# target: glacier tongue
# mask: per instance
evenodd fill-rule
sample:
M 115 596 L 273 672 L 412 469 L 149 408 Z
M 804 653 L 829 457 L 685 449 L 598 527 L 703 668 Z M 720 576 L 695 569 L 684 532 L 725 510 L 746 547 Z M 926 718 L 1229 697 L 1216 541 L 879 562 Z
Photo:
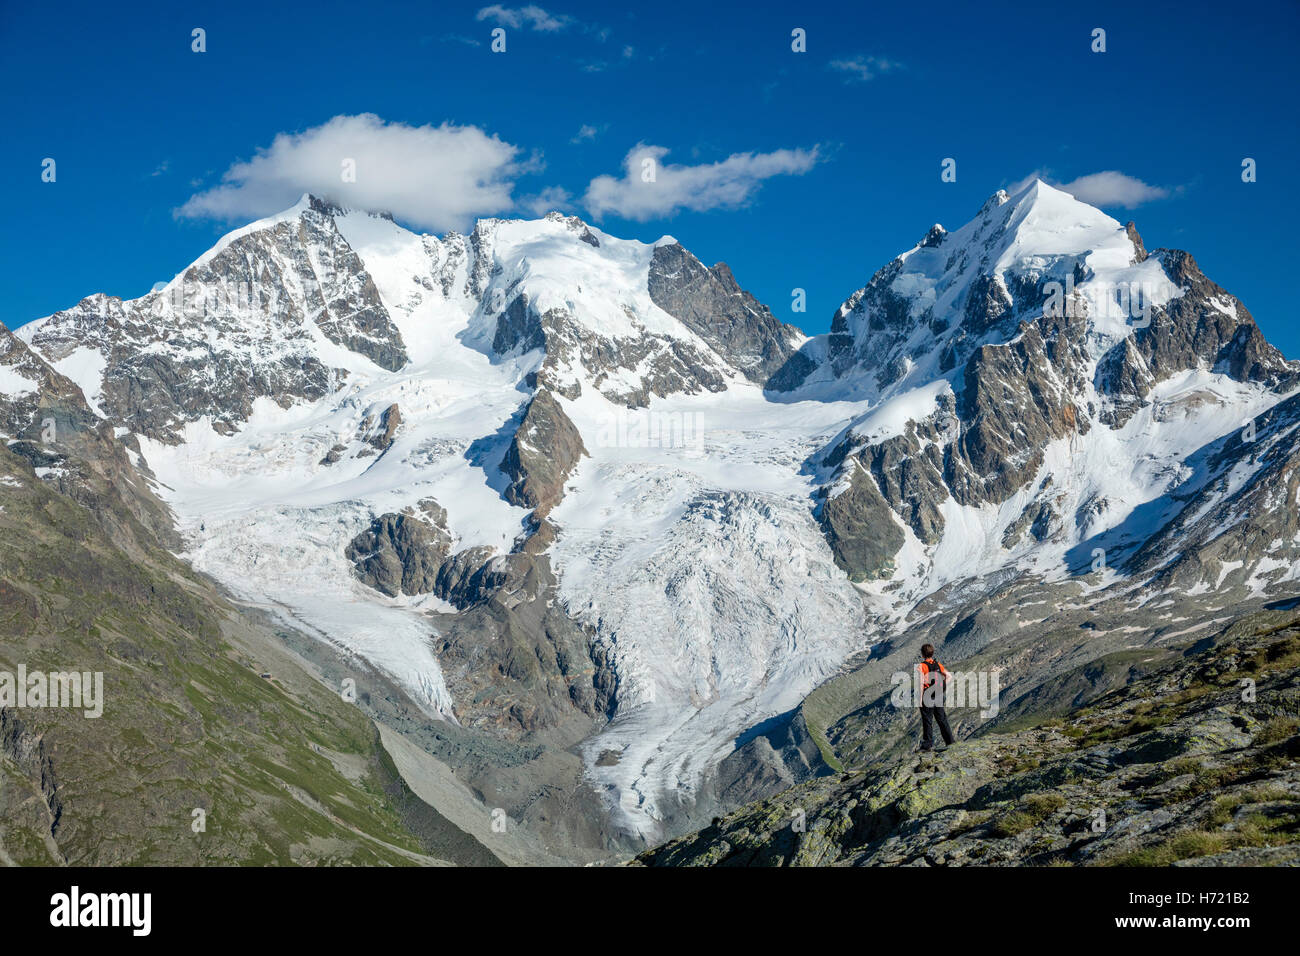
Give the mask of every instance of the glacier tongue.
M 185 427 L 183 443 L 173 446 L 141 437 L 142 450 L 180 520 L 195 566 L 217 578 L 246 600 L 277 609 L 308 629 L 387 672 L 433 715 L 451 718 L 453 705 L 432 647 L 433 628 L 419 609 L 386 599 L 359 583 L 343 553 L 350 539 L 377 514 L 398 511 L 427 496 L 444 503 L 459 544 L 508 550 L 523 524 L 524 510 L 508 504 L 468 453 L 473 443 L 499 429 L 514 413 L 520 398 L 513 384 L 519 369 L 511 363 L 494 368 L 480 352 L 446 355 L 437 370 L 413 369 L 371 383 L 359 380 L 317 404 L 283 409 L 263 399 L 240 433 L 220 437 L 202 420 Z M 382 457 L 346 458 L 328 467 L 321 461 L 335 443 L 352 441 L 367 410 L 393 403 L 407 410 L 405 427 Z
M 615 416 L 622 436 L 654 436 L 656 422 L 684 423 L 686 434 L 698 429 L 700 443 L 663 446 L 630 438 L 604 447 L 596 443 L 573 477 L 565 499 L 551 516 L 563 530 L 551 552 L 560 578 L 560 595 L 570 614 L 592 627 L 609 652 L 618 680 L 618 705 L 613 723 L 583 746 L 590 775 L 626 827 L 649 839 L 665 817 L 689 807 L 705 777 L 733 747 L 743 730 L 794 707 L 852 653 L 874 639 L 863 631 L 863 599 L 837 567 L 809 506 L 812 477 L 800 474 L 802 462 L 859 406 L 805 402 L 773 406 L 753 386 L 736 386 L 719 395 L 656 401 L 646 410 L 615 409 L 597 395 L 568 404 L 570 415 L 587 436 L 600 434 Z

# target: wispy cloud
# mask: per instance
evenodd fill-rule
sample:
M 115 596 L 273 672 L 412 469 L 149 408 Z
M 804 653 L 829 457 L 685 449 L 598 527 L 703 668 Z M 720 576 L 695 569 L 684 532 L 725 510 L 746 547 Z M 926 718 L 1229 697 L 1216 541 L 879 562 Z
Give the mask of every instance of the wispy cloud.
M 541 216 L 551 211 L 556 210 L 562 211 L 569 206 L 573 198 L 569 191 L 561 187 L 555 186 L 545 188 L 539 194 L 522 197 L 519 201 L 518 206 L 536 216 Z
M 718 208 L 735 208 L 748 202 L 766 179 L 781 175 L 800 175 L 812 169 L 820 159 L 818 146 L 811 149 L 782 149 L 767 153 L 737 153 L 718 163 L 691 166 L 666 164 L 662 160 L 670 151 L 664 147 L 641 143 L 630 150 L 624 160 L 624 171 L 621 177 L 602 175 L 592 180 L 583 199 L 584 206 L 597 218 L 610 213 L 638 221 L 670 216 L 680 210 L 702 211 Z
M 1125 208 L 1133 208 L 1147 202 L 1168 197 L 1170 193 L 1169 189 L 1148 184 L 1142 180 L 1115 170 L 1110 170 L 1081 176 L 1068 183 L 1059 184 L 1059 188 L 1083 202 L 1100 206 L 1117 206 Z
M 860 83 L 867 82 L 880 75 L 901 69 L 903 65 L 897 61 L 881 57 L 864 55 L 860 54 L 850 59 L 837 59 L 829 62 L 827 68 L 843 75 L 845 83 Z
M 1051 176 L 1049 171 L 1042 169 L 1035 171 L 1009 188 L 1010 192 L 1015 193 L 1038 178 L 1054 187 L 1070 194 L 1080 201 L 1096 206 L 1134 208 L 1151 201 L 1166 198 L 1173 192 L 1180 191 L 1149 184 L 1140 179 L 1117 170 L 1108 170 L 1081 176 L 1069 182 L 1063 182 Z
M 642 58 L 638 54 L 636 48 L 630 45 L 625 45 L 618 57 L 611 59 L 602 58 L 588 59 L 581 59 L 577 61 L 582 71 L 588 73 L 600 73 L 612 68 L 626 65 Z
M 498 4 L 494 4 L 477 10 L 476 21 L 489 21 L 516 29 L 528 29 L 538 32 L 559 32 L 576 23 L 573 17 L 561 14 L 553 14 L 537 5 L 530 5 L 513 8 Z
M 576 144 L 584 141 L 593 140 L 600 134 L 605 127 L 598 127 L 588 124 L 583 124 L 575 135 L 571 138 L 570 142 Z
M 175 212 L 178 217 L 235 220 L 260 217 L 288 208 L 306 191 L 357 208 L 388 212 L 416 226 L 437 231 L 463 227 L 475 217 L 502 212 L 514 206 L 511 193 L 519 173 L 536 170 L 541 160 L 536 156 L 519 161 L 520 148 L 473 126 L 414 126 L 386 122 L 372 113 L 337 117 L 304 132 L 278 134 L 269 147 L 259 149 L 252 159 L 236 162 L 224 174 L 220 185 L 195 194 Z M 348 167 L 355 168 L 355 181 L 345 181 Z

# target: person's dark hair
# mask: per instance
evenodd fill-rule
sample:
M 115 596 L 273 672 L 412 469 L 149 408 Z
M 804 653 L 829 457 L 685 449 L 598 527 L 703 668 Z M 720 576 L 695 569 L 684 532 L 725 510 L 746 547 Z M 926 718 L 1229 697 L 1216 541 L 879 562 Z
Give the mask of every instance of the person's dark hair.
M 921 656 L 924 658 L 930 658 L 934 656 L 935 651 L 934 646 L 928 643 L 921 646 Z

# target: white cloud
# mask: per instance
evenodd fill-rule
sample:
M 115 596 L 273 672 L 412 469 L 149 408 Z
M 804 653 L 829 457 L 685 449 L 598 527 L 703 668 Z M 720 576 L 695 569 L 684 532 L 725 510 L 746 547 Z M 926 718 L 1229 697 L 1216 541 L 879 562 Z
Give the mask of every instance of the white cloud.
M 1050 185 L 1053 184 L 1048 171 L 1044 169 L 1036 169 L 1025 177 L 1006 186 L 1005 191 L 1010 195 L 1015 195 L 1035 181 L 1040 179 Z
M 597 219 L 608 213 L 639 221 L 668 216 L 682 209 L 697 211 L 741 206 L 750 199 L 764 180 L 779 175 L 802 175 L 819 161 L 819 148 L 778 150 L 768 153 L 739 153 L 717 163 L 694 166 L 670 165 L 661 161 L 670 150 L 659 146 L 639 144 L 625 156 L 623 178 L 603 175 L 591 180 L 583 200 L 584 205 Z M 655 179 L 647 183 L 647 169 L 653 169 Z
M 268 148 L 260 149 L 251 160 L 237 162 L 224 173 L 221 184 L 191 197 L 175 214 L 182 217 L 236 220 L 267 216 L 291 206 L 305 191 L 365 210 L 387 211 L 412 225 L 437 232 L 462 228 L 474 218 L 511 209 L 514 178 L 533 161 L 516 162 L 521 149 L 473 126 L 414 126 L 386 122 L 372 113 L 355 116 L 337 116 L 322 125 L 299 133 L 279 133 Z M 355 182 L 343 182 L 344 161 L 355 162 Z
M 561 187 L 554 186 L 545 188 L 537 195 L 522 197 L 517 204 L 522 208 L 539 217 L 553 210 L 563 211 L 571 203 L 573 198 L 569 191 Z
M 831 61 L 828 65 L 829 69 L 845 74 L 845 83 L 857 83 L 870 81 L 879 75 L 902 68 L 902 64 L 882 57 L 859 55 L 851 59 L 840 59 Z
M 529 5 L 513 9 L 496 3 L 478 10 L 475 19 L 479 21 L 490 20 L 498 24 L 517 29 L 524 28 L 539 32 L 557 32 L 563 30 L 574 22 L 572 17 L 560 14 L 553 14 L 536 5 Z
M 1081 176 L 1066 184 L 1052 176 L 1049 170 L 1040 168 L 1007 187 L 1008 194 L 1015 194 L 1036 180 L 1042 180 L 1055 188 L 1069 193 L 1079 200 L 1097 206 L 1132 208 L 1152 200 L 1165 198 L 1171 194 L 1171 190 L 1150 185 L 1139 179 L 1114 170 L 1105 171 Z M 1182 192 L 1181 186 L 1173 192 Z
M 1132 208 L 1152 200 L 1166 198 L 1170 191 L 1162 187 L 1150 185 L 1143 181 L 1115 170 L 1108 170 L 1079 177 L 1071 182 L 1054 185 L 1081 201 L 1097 206 L 1113 206 Z
M 597 127 L 589 124 L 583 124 L 570 142 L 575 144 L 587 140 L 591 140 L 596 138 L 600 131 Z

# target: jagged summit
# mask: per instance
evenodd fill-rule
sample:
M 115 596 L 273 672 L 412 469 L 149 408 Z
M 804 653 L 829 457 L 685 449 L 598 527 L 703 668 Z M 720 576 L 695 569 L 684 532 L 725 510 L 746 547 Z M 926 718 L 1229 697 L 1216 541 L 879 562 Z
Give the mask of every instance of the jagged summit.
M 536 220 L 481 218 L 468 235 L 432 236 L 411 232 L 386 214 L 355 209 L 306 193 L 292 207 L 228 233 L 164 287 L 132 301 L 91 296 L 72 308 L 24 326 L 24 337 L 79 372 L 90 395 L 104 395 L 108 412 L 146 434 L 172 442 L 187 424 L 206 418 L 220 431 L 238 429 L 260 397 L 282 404 L 320 399 L 334 382 L 433 363 L 467 345 L 493 360 L 529 363 L 533 382 L 575 399 L 586 387 L 638 407 L 655 396 L 725 389 L 733 381 L 767 382 L 804 340 L 798 330 L 779 322 L 738 284 L 725 265 L 709 270 L 669 236 L 652 245 L 610 236 L 577 218 L 554 212 Z M 174 382 L 151 371 L 157 353 L 167 353 L 182 372 Z
M 1180 293 L 1180 282 L 1147 254 L 1135 227 L 1126 227 L 1099 210 L 1037 179 L 1011 193 L 998 189 L 969 222 L 951 232 L 936 224 L 917 245 L 896 257 L 839 306 L 828 336 L 810 342 L 803 350 L 810 371 L 800 384 L 816 395 L 841 393 L 877 400 L 907 386 L 941 377 L 960 376 L 962 367 L 981 346 L 1011 341 L 1022 324 L 1058 307 L 1082 318 L 1093 359 L 1134 331 L 1136 321 L 1154 309 L 1163 309 Z
M 821 513 L 843 567 L 858 578 L 898 581 L 903 561 L 915 561 L 912 580 L 921 592 L 982 566 L 987 571 L 1013 563 L 1016 552 L 1057 553 L 1062 569 L 1079 562 L 1083 541 L 1108 534 L 1132 502 L 1158 500 L 1186 456 L 1201 448 L 1207 432 L 1171 423 L 1183 415 L 1165 411 L 1165 403 L 1201 402 L 1216 415 L 1247 417 L 1283 398 L 1300 380 L 1300 369 L 1267 343 L 1243 304 L 1203 275 L 1188 254 L 1164 249 L 1148 255 L 1134 224 L 1125 225 L 1038 179 L 1013 193 L 1000 190 L 961 228 L 917 245 L 882 268 L 836 312 L 830 334 L 805 346 L 804 355 L 823 357 L 794 394 L 865 398 L 872 407 L 848 425 L 818 464 L 828 470 L 828 495 Z M 946 546 L 951 524 L 985 527 L 988 538 L 955 552 Z M 992 526 L 975 513 L 998 508 Z M 944 553 L 963 556 L 945 568 Z

